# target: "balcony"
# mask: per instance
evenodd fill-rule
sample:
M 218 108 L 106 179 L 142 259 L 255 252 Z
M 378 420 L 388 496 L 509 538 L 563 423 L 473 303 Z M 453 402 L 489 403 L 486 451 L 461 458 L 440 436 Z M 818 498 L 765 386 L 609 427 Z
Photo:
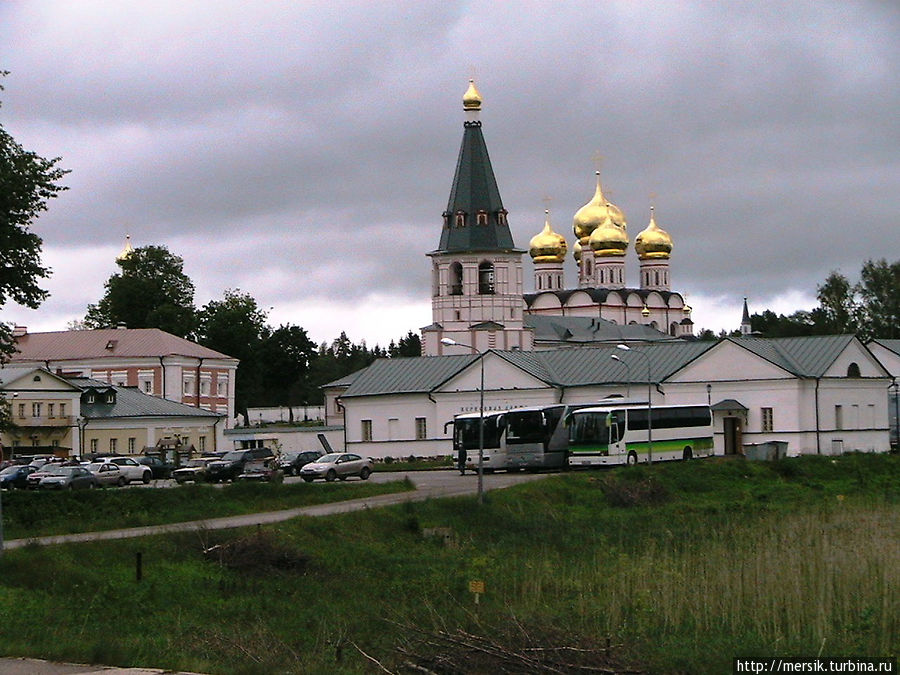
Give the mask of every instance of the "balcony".
M 33 427 L 31 428 L 44 427 L 58 428 L 65 427 L 72 427 L 76 425 L 76 420 L 75 416 L 55 416 L 51 417 L 47 416 L 31 417 L 13 417 L 14 424 L 19 427 Z

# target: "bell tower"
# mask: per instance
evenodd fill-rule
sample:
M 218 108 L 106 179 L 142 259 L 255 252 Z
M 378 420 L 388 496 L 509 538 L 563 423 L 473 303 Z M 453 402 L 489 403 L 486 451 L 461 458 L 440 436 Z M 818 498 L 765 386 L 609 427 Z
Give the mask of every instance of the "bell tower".
M 522 255 L 526 252 L 515 247 L 482 132 L 480 117 L 482 99 L 472 79 L 462 101 L 465 115 L 463 138 L 447 207 L 444 212 L 439 247 L 428 254 L 432 261 L 432 324 L 422 329 L 424 355 L 437 355 L 448 353 L 441 340 L 447 338 L 469 345 L 481 352 L 491 348 L 532 350 L 534 331 L 524 326 L 523 273 Z M 459 347 L 450 347 L 450 353 L 459 353 Z

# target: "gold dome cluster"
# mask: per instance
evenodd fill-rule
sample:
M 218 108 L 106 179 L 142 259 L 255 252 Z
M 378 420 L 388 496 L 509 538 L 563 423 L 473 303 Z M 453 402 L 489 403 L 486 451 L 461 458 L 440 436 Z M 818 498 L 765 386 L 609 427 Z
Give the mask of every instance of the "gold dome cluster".
M 667 232 L 657 226 L 653 212 L 653 207 L 651 207 L 651 215 L 650 222 L 647 228 L 640 233 L 635 240 L 635 249 L 640 259 L 662 259 L 669 258 L 673 247 L 672 238 Z
M 550 223 L 549 211 L 545 210 L 545 224 L 542 232 L 536 235 L 530 240 L 529 249 L 529 253 L 535 262 L 555 262 L 560 263 L 564 261 L 567 250 L 567 244 L 564 236 L 554 231 Z
M 464 110 L 470 110 L 477 111 L 481 109 L 482 100 L 481 96 L 476 87 L 473 79 L 470 79 L 468 88 L 463 97 L 463 104 Z
M 629 243 L 627 232 L 624 226 L 616 224 L 612 217 L 608 217 L 590 234 L 589 244 L 594 253 L 598 256 L 625 256 Z
M 616 206 L 608 202 L 603 195 L 599 172 L 596 172 L 597 184 L 593 198 L 576 212 L 573 222 L 573 228 L 575 235 L 582 244 L 586 245 L 595 229 L 605 224 L 605 221 L 610 220 L 612 225 L 626 232 L 626 220 L 622 211 Z

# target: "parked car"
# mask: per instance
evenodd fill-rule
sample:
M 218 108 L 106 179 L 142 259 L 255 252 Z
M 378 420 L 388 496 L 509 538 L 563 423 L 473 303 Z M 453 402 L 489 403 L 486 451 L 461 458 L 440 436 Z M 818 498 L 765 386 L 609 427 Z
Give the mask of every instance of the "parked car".
M 140 464 L 132 458 L 123 456 L 111 456 L 100 459 L 99 462 L 116 464 L 120 468 L 127 483 L 138 481 L 148 484 L 152 477 L 152 470 L 148 467 Z
M 300 470 L 300 474 L 306 482 L 310 482 L 317 478 L 322 478 L 330 482 L 336 479 L 344 480 L 350 476 L 357 476 L 366 481 L 373 471 L 373 463 L 371 459 L 350 453 L 332 453 L 320 457 L 317 461 L 307 464 Z
M 270 459 L 274 456 L 269 448 L 252 448 L 248 449 L 230 451 L 221 458 L 210 463 L 207 468 L 207 479 L 211 481 L 218 481 L 233 480 L 244 471 L 244 467 L 248 461 Z
M 118 465 L 111 462 L 95 462 L 85 465 L 85 466 L 97 479 L 100 486 L 115 485 L 120 487 L 125 485 L 127 481 L 121 469 Z
M 209 463 L 219 458 L 214 455 L 191 458 L 185 461 L 182 466 L 172 472 L 172 477 L 178 483 L 192 482 L 199 483 L 207 480 L 207 468 Z
M 166 479 L 171 477 L 172 471 L 176 468 L 173 463 L 165 461 L 158 457 L 153 455 L 146 455 L 136 460 L 141 464 L 150 468 L 153 479 Z
M 92 489 L 98 487 L 98 480 L 89 470 L 82 466 L 53 464 L 50 468 L 45 471 L 35 472 L 32 476 L 44 473 L 36 486 L 42 489 Z
M 25 489 L 27 486 L 27 477 L 38 469 L 29 465 L 11 465 L 0 471 L 0 488 L 13 489 Z
M 319 450 L 308 451 L 291 452 L 283 455 L 279 463 L 279 467 L 289 476 L 298 475 L 301 468 L 309 463 L 317 460 L 325 454 Z
M 261 482 L 283 482 L 284 474 L 274 457 L 267 460 L 253 460 L 246 462 L 243 472 L 237 476 L 237 480 L 241 480 Z

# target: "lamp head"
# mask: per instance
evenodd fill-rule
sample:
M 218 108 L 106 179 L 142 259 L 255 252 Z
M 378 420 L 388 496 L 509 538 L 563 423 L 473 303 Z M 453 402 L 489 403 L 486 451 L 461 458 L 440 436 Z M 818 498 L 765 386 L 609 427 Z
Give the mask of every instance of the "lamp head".
M 611 354 L 610 357 L 613 360 L 621 362 L 622 361 L 620 357 L 619 356 L 615 354 Z
M 451 339 L 452 338 L 445 337 L 440 340 L 441 344 L 445 345 L 446 346 L 454 346 L 458 344 L 455 340 Z
M 625 344 L 617 344 L 616 347 L 617 349 L 625 351 L 631 351 L 630 347 L 629 347 Z

